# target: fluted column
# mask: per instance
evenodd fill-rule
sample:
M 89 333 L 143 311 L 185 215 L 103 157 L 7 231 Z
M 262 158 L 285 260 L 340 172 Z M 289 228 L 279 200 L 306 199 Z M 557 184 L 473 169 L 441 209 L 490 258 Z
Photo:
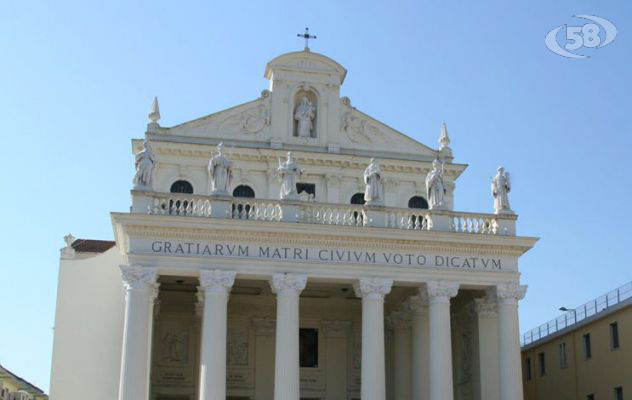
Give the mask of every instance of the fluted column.
M 457 296 L 459 285 L 457 282 L 444 281 L 429 281 L 426 285 L 427 294 L 429 303 L 429 358 L 431 367 L 430 372 L 430 390 L 429 400 L 453 400 L 452 346 L 451 341 L 450 298 Z
M 287 274 L 274 274 L 270 282 L 272 290 L 277 296 L 276 344 L 275 359 L 274 400 L 300 400 L 300 384 L 299 343 L 299 295 L 305 287 L 307 279 L 307 275 Z
M 202 333 L 200 359 L 200 377 L 199 400 L 226 400 L 226 351 L 227 329 L 227 307 L 228 297 L 236 275 L 234 271 L 210 270 L 201 270 L 199 278 L 200 282 L 199 291 L 203 299 L 202 322 Z
M 420 290 L 419 295 L 411 297 L 406 303 L 406 307 L 411 313 L 412 334 L 411 343 L 411 396 L 413 400 L 428 400 L 429 396 L 430 375 L 429 346 L 428 302 L 426 290 Z
M 401 311 L 396 311 L 387 317 L 388 326 L 394 331 L 394 370 L 395 374 L 394 385 L 394 395 L 397 400 L 411 400 L 411 317 L 407 312 Z
M 126 293 L 125 298 L 125 316 L 122 348 L 121 371 L 119 389 L 119 400 L 147 400 L 149 395 L 149 378 L 152 324 L 153 320 L 153 301 L 157 294 L 158 283 L 156 283 L 157 273 L 154 268 L 135 266 L 121 266 L 122 278 Z
M 523 400 L 523 395 L 519 333 L 518 308 L 518 301 L 522 299 L 526 295 L 527 286 L 511 283 L 506 284 L 499 284 L 496 289 L 498 308 L 498 329 L 500 384 L 500 399 L 505 400 Z
M 363 278 L 354 284 L 355 295 L 362 298 L 362 347 L 361 370 L 361 400 L 385 400 L 386 395 L 385 374 L 384 309 L 384 296 L 390 292 L 393 283 L 391 279 Z

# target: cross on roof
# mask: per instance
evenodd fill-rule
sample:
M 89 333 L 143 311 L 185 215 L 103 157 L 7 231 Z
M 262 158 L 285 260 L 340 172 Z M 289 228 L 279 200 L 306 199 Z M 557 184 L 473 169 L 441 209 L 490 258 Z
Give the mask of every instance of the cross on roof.
M 305 33 L 301 34 L 297 34 L 297 37 L 301 37 L 305 39 L 305 46 L 304 50 L 307 51 L 309 51 L 308 42 L 309 39 L 316 39 L 317 37 L 309 34 L 309 29 L 307 26 L 305 29 Z

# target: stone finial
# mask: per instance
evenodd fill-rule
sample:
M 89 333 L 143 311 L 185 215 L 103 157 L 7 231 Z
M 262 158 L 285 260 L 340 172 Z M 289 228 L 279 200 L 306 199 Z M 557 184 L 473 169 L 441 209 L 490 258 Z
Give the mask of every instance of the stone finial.
M 450 147 L 450 139 L 448 133 L 446 122 L 442 122 L 440 135 L 439 140 L 440 147 L 439 151 L 443 159 L 444 158 L 452 158 L 452 150 Z
M 149 122 L 147 126 L 147 132 L 157 132 L 160 127 L 159 123 L 158 123 L 161 117 L 160 113 L 158 100 L 157 97 L 154 97 L 151 107 L 150 111 L 148 115 Z
M 74 258 L 75 254 L 75 250 L 72 246 L 76 239 L 71 233 L 68 234 L 64 236 L 64 241 L 67 245 L 65 247 L 61 249 L 61 254 L 62 258 L 66 259 L 70 259 Z
M 148 117 L 151 123 L 158 123 L 161 117 L 159 107 L 158 98 L 154 97 L 152 102 L 151 109 L 148 115 Z

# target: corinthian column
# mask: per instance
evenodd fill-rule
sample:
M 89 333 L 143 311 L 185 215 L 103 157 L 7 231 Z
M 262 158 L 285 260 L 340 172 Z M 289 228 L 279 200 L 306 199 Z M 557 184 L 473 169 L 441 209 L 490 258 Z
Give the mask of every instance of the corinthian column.
M 430 371 L 429 352 L 429 336 L 428 313 L 428 300 L 426 290 L 420 290 L 419 295 L 411 297 L 406 303 L 406 309 L 410 311 L 412 317 L 411 321 L 412 325 L 411 356 L 411 398 L 414 400 L 428 400 L 429 396 L 429 384 L 430 380 L 429 375 Z
M 444 281 L 429 281 L 426 285 L 429 307 L 429 359 L 431 367 L 430 372 L 430 400 L 453 400 L 453 385 L 451 335 L 450 310 L 450 298 L 457 296 L 459 285 L 457 282 Z
M 393 282 L 389 279 L 363 278 L 354 284 L 355 295 L 362 298 L 362 341 L 361 376 L 361 400 L 385 400 L 386 395 L 385 380 L 385 353 L 384 330 L 384 296 L 390 292 Z
M 199 400 L 226 400 L 226 348 L 227 326 L 227 307 L 228 297 L 236 275 L 234 271 L 210 270 L 201 270 L 200 277 L 199 295 L 203 301 L 202 320 L 202 334 L 200 360 L 200 381 Z
M 277 294 L 276 346 L 275 355 L 275 373 L 274 400 L 300 400 L 300 387 L 299 340 L 299 295 L 305 287 L 307 279 L 307 275 L 287 274 L 274 274 L 270 284 L 273 292 Z
M 498 284 L 496 291 L 498 306 L 498 329 L 500 384 L 500 399 L 505 400 L 523 400 L 523 395 L 519 334 L 518 307 L 518 301 L 522 299 L 526 295 L 527 286 L 522 286 L 515 283 Z
M 125 301 L 125 316 L 122 348 L 121 371 L 119 389 L 119 400 L 129 400 L 148 399 L 149 393 L 149 376 L 151 341 L 151 325 L 153 321 L 153 301 L 157 294 L 158 283 L 156 283 L 157 273 L 155 269 L 137 266 L 121 266 L 123 284 L 126 290 Z

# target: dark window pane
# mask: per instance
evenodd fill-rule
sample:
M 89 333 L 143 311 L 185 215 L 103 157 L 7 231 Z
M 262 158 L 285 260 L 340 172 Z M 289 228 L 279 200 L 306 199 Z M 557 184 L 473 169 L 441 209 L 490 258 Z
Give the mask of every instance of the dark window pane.
M 618 349 L 619 347 L 619 341 L 618 326 L 617 322 L 615 322 L 610 324 L 610 329 L 611 345 L 611 349 Z
M 538 354 L 538 359 L 539 365 L 540 375 L 545 375 L 546 371 L 545 358 L 545 352 L 544 354 L 543 352 Z
M 255 193 L 253 189 L 248 186 L 244 185 L 238 185 L 233 191 L 233 197 L 249 198 L 253 198 L 255 197 Z
M 526 370 L 527 380 L 531 380 L 532 378 L 531 360 L 530 358 L 526 358 L 526 360 L 525 364 Z
M 297 191 L 299 194 L 304 191 L 305 192 L 314 196 L 315 196 L 315 184 L 307 183 L 297 183 Z
M 409 200 L 408 205 L 409 208 L 426 209 L 428 209 L 428 204 L 426 200 L 423 197 L 419 196 L 414 196 Z
M 301 328 L 299 331 L 300 362 L 300 367 L 305 368 L 314 368 L 318 367 L 318 330 L 310 328 Z
M 193 192 L 193 188 L 191 184 L 187 181 L 185 180 L 179 180 L 175 182 L 171 185 L 170 192 L 173 193 L 181 193 L 192 194 Z
M 364 193 L 357 193 L 353 195 L 350 200 L 350 204 L 364 205 L 365 203 L 364 197 Z
M 586 359 L 590 359 L 592 355 L 591 349 L 591 345 L 590 334 L 583 335 L 584 354 L 584 358 Z
M 623 400 L 623 391 L 622 387 L 617 387 L 614 389 L 615 393 L 615 400 Z

